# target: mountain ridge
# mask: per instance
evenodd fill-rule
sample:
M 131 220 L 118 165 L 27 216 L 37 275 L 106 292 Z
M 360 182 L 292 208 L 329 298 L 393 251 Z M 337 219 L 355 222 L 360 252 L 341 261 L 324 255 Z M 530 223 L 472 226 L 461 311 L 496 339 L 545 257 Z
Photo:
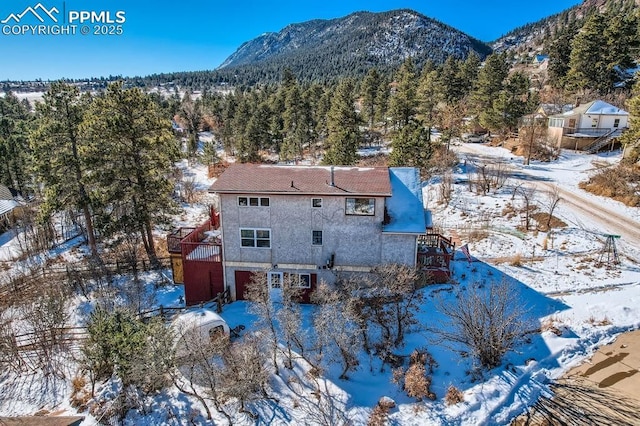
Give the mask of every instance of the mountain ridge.
M 384 12 L 359 11 L 340 18 L 311 20 L 287 25 L 279 31 L 266 33 L 245 42 L 215 70 L 222 71 L 252 67 L 267 68 L 262 72 L 271 73 L 285 62 L 297 75 L 302 74 L 303 80 L 310 71 L 304 69 L 315 68 L 312 73 L 319 76 L 321 72 L 327 75 L 344 74 L 353 76 L 363 74 L 370 67 L 386 68 L 395 67 L 410 55 L 419 65 L 430 59 L 440 64 L 450 55 L 463 59 L 473 51 L 482 59 L 492 51 L 489 45 L 466 34 L 448 25 L 409 9 L 397 9 Z

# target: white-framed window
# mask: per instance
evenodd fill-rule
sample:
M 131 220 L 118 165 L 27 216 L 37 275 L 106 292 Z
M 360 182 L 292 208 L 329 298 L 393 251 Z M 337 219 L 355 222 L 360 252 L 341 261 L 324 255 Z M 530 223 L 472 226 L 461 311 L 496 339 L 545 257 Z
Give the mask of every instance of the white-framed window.
M 562 128 L 564 125 L 564 119 L 562 118 L 550 118 L 549 121 L 549 127 L 560 128 Z
M 312 231 L 312 245 L 322 245 L 323 243 L 323 235 L 322 231 Z
M 312 207 L 315 208 L 321 208 L 322 206 L 322 198 L 312 198 Z
M 268 207 L 270 204 L 270 199 L 267 197 L 253 197 L 240 196 L 238 199 L 238 206 L 245 207 Z
M 614 128 L 618 128 L 620 124 L 620 119 L 616 118 L 618 119 L 614 119 L 614 123 L 613 126 Z
M 269 272 L 268 275 L 269 288 L 272 290 L 278 290 L 282 289 L 283 283 L 283 273 L 281 272 Z
M 346 198 L 345 203 L 345 215 L 356 215 L 373 216 L 375 213 L 375 198 Z
M 303 288 L 307 289 L 311 288 L 311 274 L 307 273 L 293 273 L 288 276 L 292 285 L 299 288 Z
M 271 236 L 271 229 L 266 229 L 240 228 L 241 247 L 270 248 Z

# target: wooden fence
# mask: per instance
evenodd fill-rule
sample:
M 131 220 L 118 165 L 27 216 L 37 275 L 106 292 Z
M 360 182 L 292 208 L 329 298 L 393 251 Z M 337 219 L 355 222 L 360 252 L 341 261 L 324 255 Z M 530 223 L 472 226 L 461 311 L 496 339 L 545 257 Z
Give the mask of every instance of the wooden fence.
M 44 348 L 61 347 L 65 347 L 71 350 L 76 350 L 80 348 L 83 340 L 88 339 L 88 332 L 86 327 L 62 327 L 60 328 L 54 328 L 43 331 L 33 332 L 16 335 L 12 335 L 4 336 L 5 341 L 4 345 L 8 345 L 16 351 L 21 353 L 28 352 L 36 352 L 44 350 Z M 165 321 L 170 321 L 177 315 L 195 307 L 165 307 L 161 306 L 151 310 L 140 312 L 137 316 L 144 321 L 159 316 Z M 218 294 L 214 299 L 200 304 L 200 308 L 206 307 L 214 309 L 221 314 L 224 305 L 231 303 L 230 293 L 227 288 L 225 291 Z M 7 351 L 0 351 L 3 353 Z
M 170 257 L 159 258 L 157 265 L 144 258 L 135 263 L 118 261 L 92 265 L 85 263 L 58 265 L 51 265 L 32 269 L 29 272 L 0 281 L 0 303 L 9 304 L 17 299 L 23 299 L 37 294 L 43 282 L 56 283 L 67 283 L 73 287 L 83 286 L 86 281 L 135 271 L 142 272 L 170 268 Z

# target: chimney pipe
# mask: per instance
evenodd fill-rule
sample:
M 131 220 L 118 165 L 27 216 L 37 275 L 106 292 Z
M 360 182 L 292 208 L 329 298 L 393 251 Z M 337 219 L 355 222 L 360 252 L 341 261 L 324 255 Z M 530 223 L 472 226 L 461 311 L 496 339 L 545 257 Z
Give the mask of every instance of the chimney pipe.
M 330 185 L 331 187 L 335 187 L 334 170 L 334 166 L 331 166 L 330 169 Z

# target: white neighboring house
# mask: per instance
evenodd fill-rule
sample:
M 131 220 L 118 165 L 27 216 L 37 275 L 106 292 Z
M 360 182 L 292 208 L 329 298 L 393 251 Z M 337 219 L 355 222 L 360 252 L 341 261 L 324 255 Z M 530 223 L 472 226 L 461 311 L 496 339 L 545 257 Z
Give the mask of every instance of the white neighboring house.
M 549 116 L 548 121 L 548 135 L 551 143 L 562 148 L 594 152 L 614 142 L 628 126 L 629 113 L 606 102 L 600 100 L 596 100 L 576 107 L 571 110 L 563 113 Z
M 11 216 L 15 213 L 14 212 L 25 205 L 25 203 L 21 196 L 15 191 L 13 191 L 4 185 L 0 184 L 0 228 L 10 223 Z

